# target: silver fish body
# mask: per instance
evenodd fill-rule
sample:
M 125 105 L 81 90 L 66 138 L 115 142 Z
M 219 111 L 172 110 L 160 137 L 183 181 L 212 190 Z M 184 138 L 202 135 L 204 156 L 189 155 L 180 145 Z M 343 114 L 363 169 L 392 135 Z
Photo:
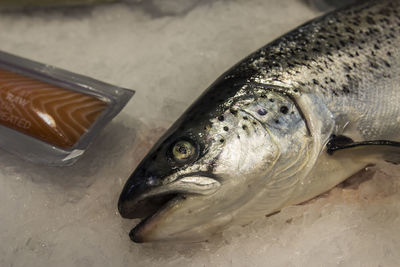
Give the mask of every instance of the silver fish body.
M 224 74 L 198 99 L 153 148 L 140 164 L 127 182 L 120 198 L 118 207 L 122 216 L 128 218 L 146 218 L 130 232 L 132 240 L 138 242 L 173 240 L 202 240 L 231 223 L 246 223 L 258 216 L 273 213 L 288 205 L 303 202 L 328 190 L 369 164 L 384 160 L 396 163 L 400 162 L 400 79 L 400 1 L 373 1 L 332 12 L 303 25 L 255 52 Z

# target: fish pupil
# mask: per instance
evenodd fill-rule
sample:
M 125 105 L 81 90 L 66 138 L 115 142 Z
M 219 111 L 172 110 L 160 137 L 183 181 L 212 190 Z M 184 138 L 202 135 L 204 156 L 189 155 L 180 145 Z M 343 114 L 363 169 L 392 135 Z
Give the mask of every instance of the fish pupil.
M 177 143 L 176 143 L 173 148 L 172 151 L 174 158 L 180 161 L 189 159 L 194 153 L 194 148 L 192 144 L 186 141 L 181 141 Z
M 179 145 L 178 152 L 182 154 L 187 154 L 187 150 L 185 146 L 181 145 L 180 147 Z

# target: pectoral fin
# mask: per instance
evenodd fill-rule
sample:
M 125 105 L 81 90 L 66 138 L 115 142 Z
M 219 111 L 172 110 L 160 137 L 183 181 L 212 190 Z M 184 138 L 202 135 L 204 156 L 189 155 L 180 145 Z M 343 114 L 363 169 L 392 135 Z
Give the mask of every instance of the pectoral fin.
M 375 161 L 382 160 L 395 164 L 400 164 L 400 142 L 393 141 L 387 140 L 374 140 L 358 142 L 354 142 L 352 139 L 345 136 L 332 136 L 330 140 L 327 145 L 327 153 L 331 155 L 339 153 L 348 153 L 355 157 L 365 158 L 371 161 Z

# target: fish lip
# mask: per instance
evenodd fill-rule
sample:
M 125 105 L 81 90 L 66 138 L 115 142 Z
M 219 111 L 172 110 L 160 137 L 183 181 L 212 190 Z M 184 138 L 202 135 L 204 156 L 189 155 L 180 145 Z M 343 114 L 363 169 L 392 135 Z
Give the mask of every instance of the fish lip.
M 182 195 L 178 195 L 168 201 L 154 213 L 141 220 L 136 226 L 132 228 L 129 234 L 130 239 L 134 242 L 137 243 L 146 243 L 144 242 L 155 241 L 150 238 L 144 234 L 144 232 L 151 233 L 152 229 L 156 228 L 157 224 L 157 218 L 159 217 L 158 215 L 162 214 L 170 205 L 170 203 L 176 202 L 180 200 L 184 200 L 186 198 Z
M 150 216 L 156 212 L 161 207 L 171 199 L 178 195 L 175 193 L 171 193 L 169 194 L 162 194 L 136 199 L 131 200 L 127 200 L 121 195 L 120 199 L 118 203 L 118 209 L 120 214 L 123 218 L 130 219 L 141 219 Z
M 167 184 L 162 184 L 150 185 L 146 182 L 149 179 L 139 179 L 141 182 L 134 183 L 128 180 L 120 196 L 118 203 L 118 208 L 119 212 L 123 218 L 132 219 L 147 217 L 149 214 L 153 214 L 158 208 L 179 194 L 208 194 L 212 193 L 212 190 L 204 190 L 207 185 L 197 190 L 191 189 L 186 191 L 184 188 L 175 186 L 169 187 L 177 182 L 189 179 L 192 177 L 199 177 L 209 181 L 214 182 L 215 187 L 220 187 L 219 179 L 213 174 L 205 172 L 192 172 L 194 173 L 183 174 Z M 149 209 L 149 205 L 151 211 L 146 213 L 145 209 Z M 160 188 L 165 188 L 164 190 L 160 190 Z M 165 181 L 168 177 L 163 178 Z
M 143 232 L 150 233 L 153 228 L 157 225 L 157 217 L 165 211 L 169 207 L 175 203 L 184 201 L 186 199 L 186 195 L 203 195 L 195 191 L 191 192 L 180 192 L 176 191 L 151 194 L 151 190 L 158 187 L 150 188 L 150 189 L 140 184 L 132 185 L 131 188 L 127 182 L 118 202 L 118 208 L 119 212 L 123 218 L 134 219 L 140 218 L 141 220 L 130 232 L 129 236 L 133 242 L 140 243 L 147 242 L 147 239 Z M 212 174 L 203 172 L 195 172 L 180 176 L 172 182 L 184 180 L 186 178 L 201 177 L 207 180 L 214 181 L 217 185 L 218 188 L 220 184 L 218 181 L 216 176 Z M 153 205 L 155 202 L 155 206 L 150 207 L 150 210 L 142 213 L 140 210 L 145 209 L 147 204 Z M 136 186 L 137 191 L 132 190 Z M 210 192 L 205 193 L 210 195 Z

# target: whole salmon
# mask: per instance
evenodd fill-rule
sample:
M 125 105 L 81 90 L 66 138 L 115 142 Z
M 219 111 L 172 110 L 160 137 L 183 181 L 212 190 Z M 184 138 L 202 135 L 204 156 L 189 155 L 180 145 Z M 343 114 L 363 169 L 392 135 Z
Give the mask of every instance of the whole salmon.
M 125 185 L 118 204 L 121 215 L 126 218 L 146 218 L 130 232 L 131 239 L 136 242 L 168 240 L 205 240 L 208 235 L 221 230 L 229 223 L 247 223 L 256 217 L 275 212 L 288 205 L 300 203 L 323 193 L 371 163 L 383 160 L 400 164 L 400 0 L 379 0 L 344 8 L 308 22 L 250 55 L 220 77 L 185 113 L 159 141 L 140 164 Z

